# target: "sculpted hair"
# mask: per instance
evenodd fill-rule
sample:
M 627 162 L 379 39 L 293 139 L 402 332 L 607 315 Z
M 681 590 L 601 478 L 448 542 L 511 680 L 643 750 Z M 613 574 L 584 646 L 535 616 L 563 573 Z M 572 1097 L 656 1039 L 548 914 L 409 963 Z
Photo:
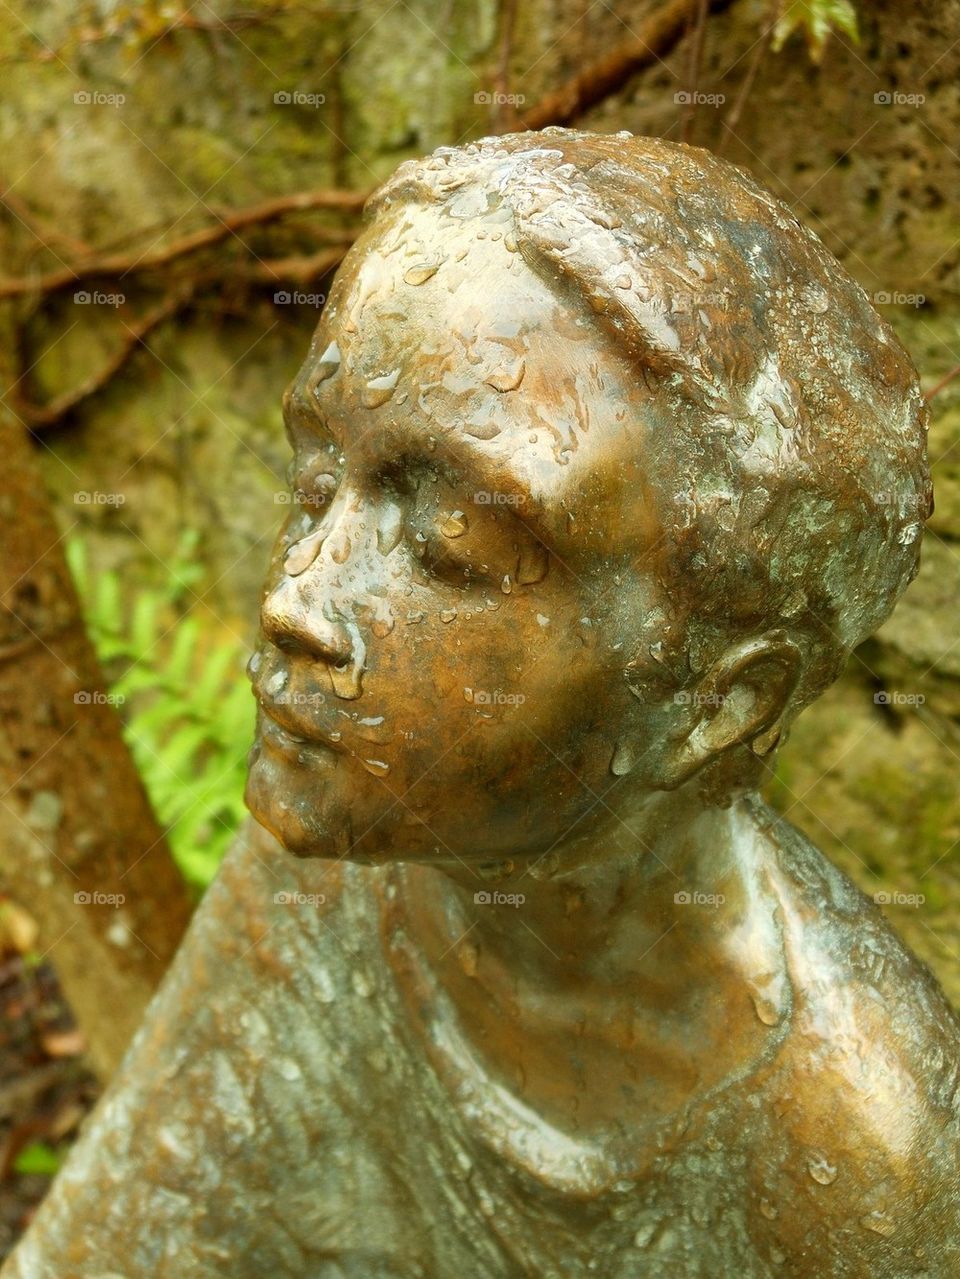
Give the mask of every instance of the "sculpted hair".
M 674 633 L 665 667 L 678 682 L 696 674 L 729 637 L 784 628 L 803 650 L 804 670 L 790 709 L 795 713 L 834 679 L 850 650 L 881 624 L 918 570 L 921 527 L 933 507 L 926 453 L 927 413 L 911 360 L 864 293 L 814 235 L 782 204 L 739 169 L 697 148 L 623 134 L 607 136 L 550 128 L 437 150 L 430 158 L 404 163 L 367 204 L 368 217 L 404 201 L 434 204 L 449 218 L 503 221 L 529 266 L 589 311 L 633 360 L 670 433 L 643 461 L 662 500 L 661 518 L 674 573 L 695 587 L 697 635 Z

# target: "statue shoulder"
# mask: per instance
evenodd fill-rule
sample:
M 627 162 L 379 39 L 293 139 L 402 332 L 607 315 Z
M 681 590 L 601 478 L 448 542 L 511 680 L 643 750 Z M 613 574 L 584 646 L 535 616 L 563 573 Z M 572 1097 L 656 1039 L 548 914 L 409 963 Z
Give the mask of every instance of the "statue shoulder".
M 775 850 L 771 870 L 793 995 L 792 1027 L 770 1084 L 777 1093 L 778 1139 L 783 1142 L 802 1193 L 782 1196 L 798 1212 L 804 1199 L 811 1199 L 809 1220 L 820 1220 L 824 1230 L 852 1230 L 865 1240 L 909 1250 L 912 1265 L 940 1250 L 936 1265 L 923 1273 L 945 1276 L 960 1272 L 960 1197 L 957 1193 L 960 1161 L 960 1021 L 927 967 L 908 951 L 876 905 L 785 820 L 772 817 L 764 830 Z

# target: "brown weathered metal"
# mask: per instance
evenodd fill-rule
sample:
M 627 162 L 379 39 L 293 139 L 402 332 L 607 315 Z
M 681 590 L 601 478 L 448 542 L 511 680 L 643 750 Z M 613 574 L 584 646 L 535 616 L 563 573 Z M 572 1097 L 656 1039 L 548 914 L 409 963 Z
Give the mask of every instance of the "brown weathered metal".
M 476 143 L 404 165 L 372 200 L 366 230 L 342 267 L 307 359 L 286 398 L 296 500 L 278 543 L 262 606 L 263 641 L 250 666 L 261 713 L 248 793 L 253 813 L 299 861 L 256 826 L 237 844 L 205 901 L 123 1068 L 7 1270 L 4 1279 L 188 1279 L 201 1276 L 393 1279 L 730 1276 L 937 1277 L 960 1273 L 957 1092 L 960 1025 L 929 972 L 904 949 L 875 906 L 757 796 L 784 730 L 888 613 L 915 572 L 930 497 L 922 402 L 911 362 L 857 285 L 788 210 L 741 172 L 702 151 L 649 139 L 549 130 Z

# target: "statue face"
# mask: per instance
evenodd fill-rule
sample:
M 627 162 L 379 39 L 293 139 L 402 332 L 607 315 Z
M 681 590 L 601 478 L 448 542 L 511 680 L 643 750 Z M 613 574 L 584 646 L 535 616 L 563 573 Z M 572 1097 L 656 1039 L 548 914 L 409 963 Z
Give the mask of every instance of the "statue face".
M 657 750 L 674 701 L 644 705 L 628 690 L 623 667 L 663 674 L 649 650 L 679 625 L 675 592 L 665 592 L 659 499 L 648 480 L 650 450 L 670 446 L 665 410 L 578 300 L 564 298 L 529 269 L 494 219 L 459 221 L 429 209 L 403 208 L 380 215 L 342 269 L 309 356 L 285 399 L 297 500 L 278 540 L 263 599 L 261 648 L 250 665 L 261 714 L 247 797 L 254 814 L 296 853 L 370 861 L 401 859 L 454 863 L 538 853 L 610 816 L 602 795 L 615 783 L 617 745 L 627 740 L 646 763 L 626 781 L 655 787 Z

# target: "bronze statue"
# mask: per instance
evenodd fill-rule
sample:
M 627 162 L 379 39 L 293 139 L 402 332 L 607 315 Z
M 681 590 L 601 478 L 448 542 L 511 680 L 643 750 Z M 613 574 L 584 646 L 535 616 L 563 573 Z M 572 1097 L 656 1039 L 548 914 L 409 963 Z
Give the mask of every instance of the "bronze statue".
M 297 502 L 277 542 L 251 674 L 261 713 L 247 796 L 259 823 L 236 845 L 201 908 L 125 1064 L 7 1270 L 4 1279 L 514 1279 L 945 1277 L 960 1274 L 958 1021 L 929 972 L 898 941 L 878 909 L 757 796 L 789 721 L 836 677 L 851 649 L 880 625 L 914 574 L 930 495 L 923 405 L 911 361 L 858 287 L 810 232 L 745 174 L 700 150 L 656 140 L 551 129 L 450 148 L 402 166 L 369 203 L 367 227 L 341 269 L 306 362 L 285 399 Z

